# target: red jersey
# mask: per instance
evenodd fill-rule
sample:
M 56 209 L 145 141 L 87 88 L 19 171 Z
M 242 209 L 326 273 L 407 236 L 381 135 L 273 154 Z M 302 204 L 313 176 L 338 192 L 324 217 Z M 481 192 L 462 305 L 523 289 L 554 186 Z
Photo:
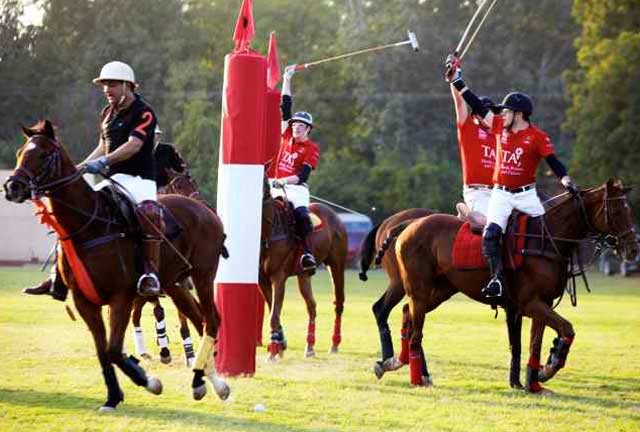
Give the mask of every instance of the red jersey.
M 496 143 L 495 136 L 488 130 L 481 127 L 477 120 L 472 115 L 468 115 L 464 123 L 462 124 L 457 123 L 457 133 L 462 167 L 463 179 L 464 184 L 476 184 L 491 185 L 493 173 L 495 165 L 495 151 Z
M 540 160 L 554 153 L 554 148 L 547 134 L 532 124 L 527 128 L 514 133 L 504 128 L 503 117 L 494 117 L 492 130 L 495 134 L 496 142 L 496 162 L 493 177 L 493 183 L 512 188 L 520 187 L 536 182 L 536 171 Z
M 308 139 L 303 142 L 294 142 L 292 135 L 291 127 L 288 127 L 282 135 L 280 148 L 274 165 L 273 174 L 273 178 L 282 178 L 293 175 L 298 175 L 304 163 L 310 165 L 312 169 L 316 169 L 319 157 L 319 148 L 314 142 Z

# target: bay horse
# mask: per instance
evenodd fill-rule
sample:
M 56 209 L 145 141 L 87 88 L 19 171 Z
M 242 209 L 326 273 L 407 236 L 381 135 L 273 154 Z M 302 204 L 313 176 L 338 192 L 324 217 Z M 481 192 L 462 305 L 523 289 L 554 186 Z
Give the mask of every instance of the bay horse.
M 99 411 L 104 412 L 113 411 L 124 397 L 116 376 L 114 364 L 136 384 L 155 394 L 161 394 L 162 384 L 158 379 L 148 376 L 135 357 L 123 355 L 123 340 L 136 294 L 137 240 L 107 193 L 98 192 L 82 179 L 83 170 L 78 170 L 57 138 L 49 120 L 40 122 L 32 128 L 23 128 L 26 143 L 18 150 L 16 168 L 3 185 L 7 200 L 20 203 L 30 199 L 45 209 L 41 213 L 56 230 L 65 253 L 58 256 L 58 272 L 72 292 L 75 306 L 92 333 L 107 390 L 107 400 Z M 226 400 L 230 391 L 228 385 L 216 375 L 214 361 L 214 345 L 220 319 L 214 302 L 213 283 L 220 255 L 225 251 L 223 226 L 215 213 L 196 201 L 176 195 L 160 197 L 159 201 L 173 216 L 183 231 L 168 244 L 166 240 L 162 246 L 159 274 L 162 287 L 175 303 L 176 307 L 190 319 L 200 334 L 204 333 L 193 370 L 192 390 L 194 399 L 202 399 L 207 391 L 204 376 L 209 379 L 219 397 Z M 175 284 L 188 276 L 194 280 L 199 302 L 179 284 Z M 108 339 L 101 312 L 104 305 L 109 307 L 110 334 Z
M 366 274 L 374 260 L 376 265 L 380 265 L 387 275 L 388 281 L 387 289 L 372 307 L 380 337 L 382 359 L 377 361 L 374 366 L 374 372 L 377 378 L 381 379 L 386 371 L 394 371 L 409 363 L 409 339 L 411 331 L 411 326 L 408 304 L 403 307 L 403 320 L 401 332 L 402 349 L 399 356 L 395 358 L 391 333 L 388 323 L 388 317 L 392 310 L 405 296 L 405 292 L 396 255 L 394 251 L 397 232 L 405 227 L 414 220 L 437 213 L 429 209 L 421 208 L 414 208 L 401 211 L 387 218 L 380 224 L 372 229 L 363 240 L 361 252 L 360 272 L 359 277 L 363 282 L 368 279 Z M 505 308 L 511 355 L 509 381 L 511 388 L 522 389 L 520 380 L 521 333 L 522 317 L 508 304 Z
M 158 191 L 159 196 L 173 194 L 182 195 L 199 201 L 213 210 L 199 192 L 197 184 L 191 175 L 183 158 L 173 145 L 164 143 L 159 143 L 154 152 L 158 182 L 159 186 Z M 148 302 L 152 303 L 154 307 L 153 313 L 156 320 L 156 333 L 158 344 L 161 348 L 159 354 L 161 363 L 168 364 L 172 361 L 164 319 L 165 315 L 158 297 L 137 297 L 134 302 L 132 314 L 132 323 L 134 327 L 135 348 L 138 355 L 147 359 L 151 358 L 147 352 L 142 329 L 140 322 L 143 307 Z M 178 311 L 180 326 L 179 331 L 181 336 L 184 354 L 185 365 L 191 368 L 195 359 L 195 354 L 187 319 L 182 312 Z M 186 289 L 193 290 L 193 283 L 189 277 L 180 282 L 184 284 Z
M 575 334 L 572 324 L 553 309 L 553 300 L 561 296 L 568 279 L 568 260 L 579 246 L 579 242 L 589 237 L 615 237 L 615 247 L 624 259 L 632 259 L 638 254 L 639 246 L 636 238 L 635 219 L 626 195 L 628 191 L 619 180 L 610 179 L 605 184 L 579 192 L 575 197 L 567 192 L 554 198 L 555 203 L 543 216 L 530 219 L 530 228 L 525 236 L 527 242 L 521 267 L 517 271 L 505 270 L 506 294 L 503 301 L 512 304 L 519 313 L 532 319 L 530 344 L 525 389 L 533 394 L 545 391 L 540 383 L 549 380 L 564 366 Z M 410 383 L 420 386 L 431 383 L 422 349 L 423 327 L 426 315 L 459 291 L 478 302 L 489 303 L 480 293 L 490 277 L 487 269 L 458 271 L 452 264 L 452 249 L 456 234 L 463 222 L 451 215 L 435 214 L 420 219 L 409 225 L 397 238 L 395 249 L 403 285 L 408 298 L 413 329 L 410 340 Z M 558 333 L 545 365 L 539 364 L 544 326 L 552 327 Z
M 296 271 L 300 245 L 288 226 L 293 212 L 284 208 L 288 203 L 278 204 L 271 196 L 268 180 L 265 175 L 263 186 L 263 199 L 259 283 L 261 291 L 270 309 L 270 342 L 268 346 L 268 361 L 276 361 L 284 356 L 287 344 L 280 318 L 285 294 L 285 284 L 288 277 L 295 274 L 298 279 L 298 287 L 305 301 L 309 318 L 305 352 L 305 357 L 315 356 L 315 334 L 316 302 L 313 296 L 310 275 Z M 309 235 L 309 242 L 317 264 L 323 263 L 329 268 L 333 286 L 335 319 L 330 353 L 338 352 L 341 336 L 341 319 L 344 307 L 344 277 L 348 250 L 346 228 L 334 211 L 322 204 L 312 203 L 309 207 L 310 212 L 320 218 L 322 228 Z M 276 228 L 284 232 L 276 233 Z

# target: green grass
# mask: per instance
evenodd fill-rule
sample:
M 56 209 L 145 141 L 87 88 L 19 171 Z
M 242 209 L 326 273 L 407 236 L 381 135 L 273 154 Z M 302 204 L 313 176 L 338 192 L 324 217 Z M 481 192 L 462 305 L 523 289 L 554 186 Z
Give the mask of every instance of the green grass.
M 491 310 L 458 295 L 428 316 L 425 331 L 425 349 L 435 386 L 430 389 L 409 387 L 407 367 L 377 382 L 371 367 L 379 355 L 378 335 L 370 307 L 385 288 L 384 274 L 376 272 L 366 284 L 359 282 L 355 273 L 348 274 L 341 354 L 328 355 L 333 320 L 330 288 L 326 271 L 313 278 L 318 308 L 316 358 L 304 360 L 303 353 L 307 319 L 304 304 L 291 280 L 282 318 L 289 344 L 285 359 L 278 364 L 265 364 L 266 349 L 259 346 L 255 378 L 230 378 L 231 400 L 223 403 L 209 393 L 203 401 L 192 401 L 190 394 L 191 373 L 182 366 L 176 315 L 166 299 L 168 328 L 174 364 L 166 367 L 157 360 L 144 363 L 146 370 L 162 379 L 165 391 L 159 398 L 135 386 L 118 371 L 125 398 L 115 414 L 101 415 L 95 410 L 105 401 L 105 390 L 90 335 L 82 321 L 70 322 L 60 302 L 20 295 L 20 289 L 44 277 L 33 268 L 17 269 L 0 269 L 0 431 L 181 431 L 330 431 L 341 430 L 378 431 L 402 430 L 473 431 L 640 431 L 640 277 L 631 279 L 591 277 L 592 295 L 579 286 L 578 308 L 572 308 L 566 298 L 557 310 L 574 324 L 577 336 L 565 368 L 546 387 L 556 392 L 551 396 L 535 396 L 509 389 L 507 381 L 509 354 L 503 314 L 495 321 Z M 143 318 L 148 344 L 153 340 L 152 308 L 146 308 Z M 390 319 L 397 350 L 401 308 L 397 307 Z M 525 319 L 523 345 L 528 348 L 529 319 Z M 266 412 L 253 412 L 257 402 L 266 405 Z M 548 331 L 544 351 L 548 350 L 553 333 Z M 127 335 L 127 350 L 133 351 L 131 336 Z M 525 348 L 523 362 L 529 356 Z

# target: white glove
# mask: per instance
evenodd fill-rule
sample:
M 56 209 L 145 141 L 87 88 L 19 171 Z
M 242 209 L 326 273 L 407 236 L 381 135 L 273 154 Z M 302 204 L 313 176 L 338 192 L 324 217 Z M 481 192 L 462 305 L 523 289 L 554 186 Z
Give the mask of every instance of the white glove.
M 285 67 L 284 74 L 284 79 L 291 80 L 296 71 L 296 69 L 297 65 L 293 64 L 295 65 L 290 65 Z

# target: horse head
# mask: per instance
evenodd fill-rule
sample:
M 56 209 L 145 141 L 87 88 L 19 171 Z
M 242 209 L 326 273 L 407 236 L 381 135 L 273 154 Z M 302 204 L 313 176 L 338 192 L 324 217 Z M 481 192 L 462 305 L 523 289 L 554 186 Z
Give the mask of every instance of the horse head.
M 640 246 L 636 236 L 637 232 L 634 213 L 628 201 L 627 194 L 632 188 L 624 187 L 620 180 L 610 179 L 604 185 L 592 191 L 601 194 L 601 201 L 588 210 L 588 217 L 591 225 L 598 233 L 613 237 L 611 244 L 622 258 L 626 260 L 632 260 L 636 257 L 640 250 Z
M 16 154 L 17 160 L 15 169 L 3 185 L 6 199 L 15 202 L 20 203 L 30 198 L 35 198 L 46 194 L 57 187 L 67 184 L 66 180 L 79 173 L 63 148 L 56 138 L 53 125 L 46 119 L 29 128 L 22 128 L 26 141 Z

